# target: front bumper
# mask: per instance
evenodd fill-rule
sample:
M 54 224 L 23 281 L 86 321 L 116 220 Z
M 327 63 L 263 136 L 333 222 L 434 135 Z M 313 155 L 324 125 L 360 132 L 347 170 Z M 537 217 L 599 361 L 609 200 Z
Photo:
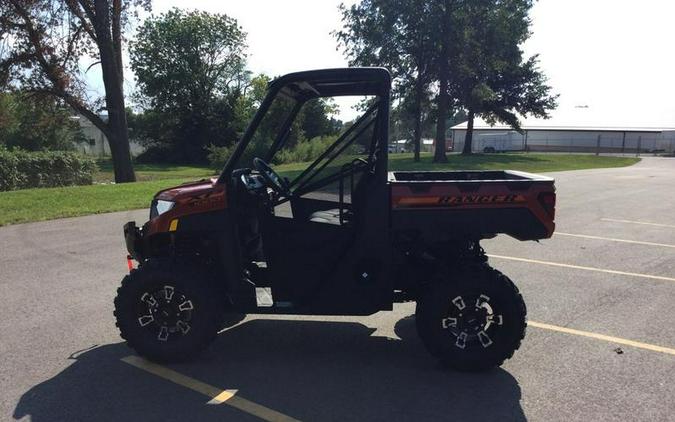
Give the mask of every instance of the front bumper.
M 141 229 L 137 227 L 135 221 L 130 221 L 125 224 L 123 229 L 126 246 L 129 255 L 137 261 L 140 262 L 143 260 L 144 255 L 144 250 L 143 233 Z

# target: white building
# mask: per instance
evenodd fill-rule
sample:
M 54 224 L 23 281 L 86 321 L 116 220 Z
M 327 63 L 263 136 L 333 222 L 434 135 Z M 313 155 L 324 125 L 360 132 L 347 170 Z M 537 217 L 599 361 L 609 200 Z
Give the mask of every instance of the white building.
M 404 139 L 395 141 L 389 144 L 389 153 L 399 153 L 412 152 L 414 151 L 414 147 L 411 140 Z M 420 152 L 433 152 L 434 144 L 434 140 L 429 138 L 422 138 L 420 146 Z
M 472 148 L 476 152 L 509 151 L 603 152 L 664 152 L 671 153 L 675 152 L 675 125 L 646 127 L 626 125 L 607 125 L 593 124 L 586 119 L 581 119 L 576 123 L 554 118 L 549 120 L 539 119 L 525 119 L 522 123 L 522 134 L 514 130 L 509 126 L 501 124 L 491 126 L 481 119 L 475 119 Z M 467 122 L 451 127 L 455 151 L 462 151 L 466 134 Z
M 85 117 L 80 115 L 72 117 L 79 122 L 82 131 L 87 142 L 77 144 L 76 149 L 85 154 L 100 157 L 109 157 L 111 154 L 107 138 L 100 129 L 99 129 Z M 144 151 L 144 147 L 136 142 L 130 141 L 131 156 L 136 156 Z M 107 116 L 101 116 L 102 118 L 107 119 Z

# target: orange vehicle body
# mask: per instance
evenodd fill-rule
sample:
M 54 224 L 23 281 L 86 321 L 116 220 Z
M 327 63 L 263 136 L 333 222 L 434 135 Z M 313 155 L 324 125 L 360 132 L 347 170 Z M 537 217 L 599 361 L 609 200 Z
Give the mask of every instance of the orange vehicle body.
M 148 235 L 156 233 L 168 232 L 172 221 L 182 217 L 194 214 L 199 214 L 226 209 L 227 204 L 226 185 L 216 183 L 217 178 L 211 178 L 181 185 L 158 192 L 155 196 L 154 200 L 172 201 L 175 205 L 168 211 L 154 218 L 150 219 L 146 228 Z

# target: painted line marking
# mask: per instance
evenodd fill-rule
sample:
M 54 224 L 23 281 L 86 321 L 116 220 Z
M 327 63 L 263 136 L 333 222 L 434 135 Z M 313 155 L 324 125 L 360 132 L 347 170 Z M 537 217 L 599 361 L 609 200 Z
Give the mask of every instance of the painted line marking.
M 566 236 L 582 238 L 598 240 L 602 240 L 618 242 L 637 244 L 643 245 L 663 247 L 671 248 L 675 248 L 675 245 L 658 243 L 643 241 L 628 240 L 624 239 L 611 238 L 589 235 L 575 234 L 560 232 L 555 232 L 554 235 Z
M 600 218 L 601 221 L 617 222 L 635 224 L 648 225 L 662 227 L 675 228 L 675 225 L 662 224 L 649 222 L 645 222 L 629 220 L 618 219 L 606 218 Z
M 531 263 L 552 266 L 575 269 L 598 272 L 628 276 L 675 282 L 675 278 L 645 274 L 619 271 L 615 270 L 566 264 L 553 262 L 522 258 L 488 254 L 488 257 L 507 260 Z
M 675 355 L 675 349 L 666 347 L 649 344 L 621 338 L 601 334 L 552 325 L 533 321 L 528 321 L 528 326 L 574 335 L 581 336 L 598 340 L 624 345 L 667 354 Z
M 234 397 L 237 392 L 237 390 L 223 390 L 222 392 L 212 398 L 208 403 L 209 404 L 221 404 Z
M 223 403 L 264 420 L 272 422 L 298 422 L 293 418 L 248 400 L 238 395 L 236 390 L 224 390 L 202 382 L 160 365 L 146 360 L 138 356 L 131 355 L 120 359 L 124 362 L 154 375 L 202 394 L 206 396 L 210 399 L 207 403 L 217 405 Z

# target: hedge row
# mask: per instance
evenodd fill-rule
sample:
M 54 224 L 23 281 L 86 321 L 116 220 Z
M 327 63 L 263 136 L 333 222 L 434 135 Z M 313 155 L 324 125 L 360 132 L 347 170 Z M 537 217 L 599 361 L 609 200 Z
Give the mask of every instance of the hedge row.
M 97 170 L 96 162 L 91 158 L 73 152 L 55 151 L 30 152 L 21 150 L 8 150 L 0 147 L 0 191 L 5 191 L 30 188 L 37 188 L 92 184 L 94 175 Z
M 313 161 L 329 148 L 336 140 L 338 136 L 322 136 L 313 138 L 310 140 L 302 140 L 291 148 L 283 149 L 276 154 L 273 160 L 272 164 L 286 164 Z M 208 153 L 207 157 L 212 168 L 221 169 L 229 158 L 236 145 L 228 147 L 220 147 L 211 145 L 207 147 Z M 264 144 L 259 142 L 248 147 L 245 151 L 242 159 L 244 163 L 251 163 L 254 156 L 264 157 L 270 148 L 270 144 Z M 348 155 L 351 150 L 347 150 Z

